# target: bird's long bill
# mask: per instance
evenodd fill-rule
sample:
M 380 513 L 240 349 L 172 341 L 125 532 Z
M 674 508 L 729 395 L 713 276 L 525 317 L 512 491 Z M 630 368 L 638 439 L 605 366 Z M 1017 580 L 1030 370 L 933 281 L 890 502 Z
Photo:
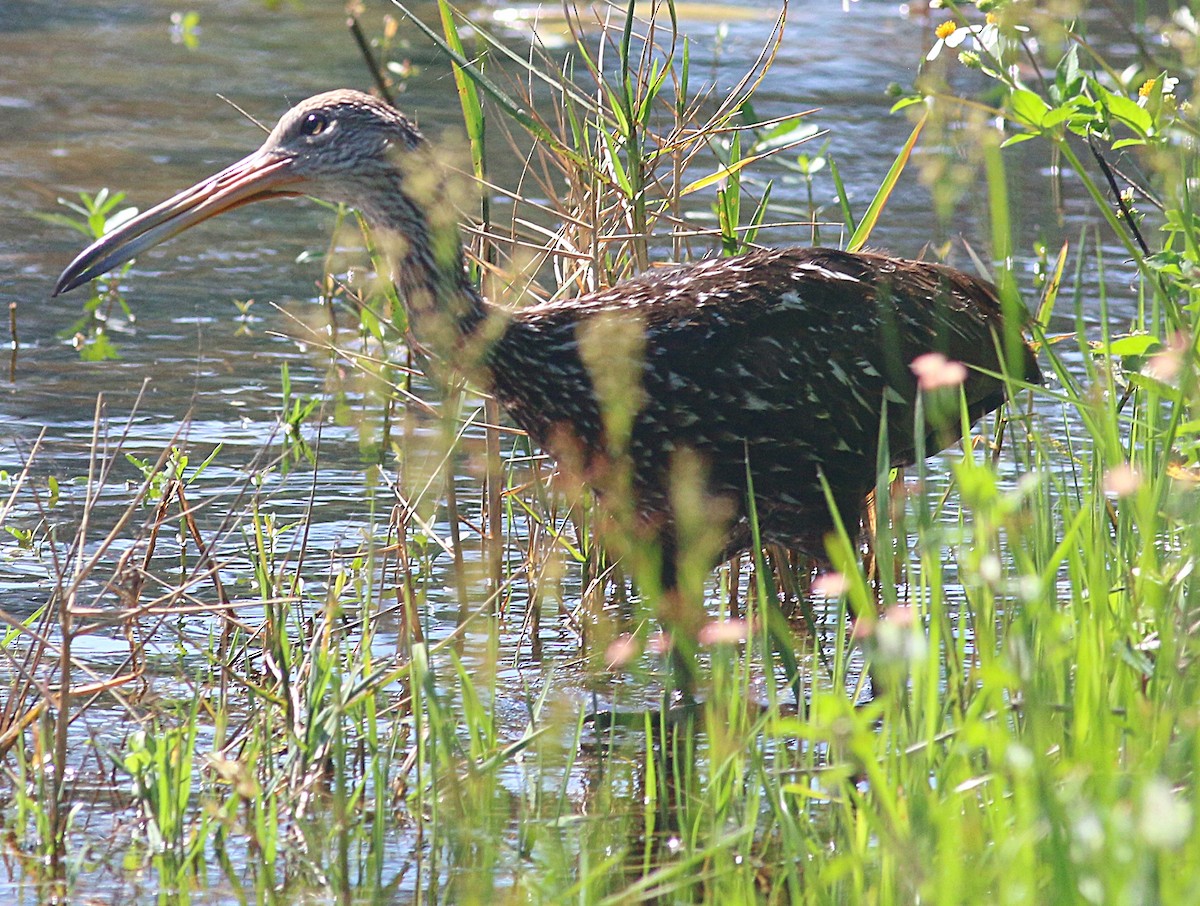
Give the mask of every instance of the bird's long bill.
M 144 212 L 103 237 L 81 252 L 59 277 L 52 295 L 59 295 L 103 274 L 148 249 L 211 217 L 242 205 L 266 198 L 302 194 L 295 188 L 300 182 L 291 171 L 292 159 L 260 150 Z

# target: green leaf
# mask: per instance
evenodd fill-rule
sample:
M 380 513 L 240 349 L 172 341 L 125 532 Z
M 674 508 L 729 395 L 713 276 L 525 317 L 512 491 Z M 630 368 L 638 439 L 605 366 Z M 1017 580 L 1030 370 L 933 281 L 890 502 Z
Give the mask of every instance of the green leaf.
M 1014 118 L 1023 123 L 1037 127 L 1041 127 L 1050 108 L 1044 100 L 1034 92 L 1024 89 L 1018 89 L 1012 92 L 1010 100 Z
M 77 231 L 89 239 L 95 238 L 86 224 L 68 215 L 58 213 L 32 212 L 32 216 L 45 223 L 68 228 Z
M 1162 345 L 1158 338 L 1148 334 L 1136 334 L 1116 338 L 1100 347 L 1103 352 L 1111 356 L 1127 357 L 1144 355 L 1150 350 Z
M 80 360 L 88 362 L 95 362 L 120 359 L 120 355 L 116 346 L 103 331 L 98 331 L 80 347 Z
M 1104 104 L 1110 115 L 1134 130 L 1143 137 L 1147 136 L 1153 129 L 1153 119 L 1150 113 L 1131 99 L 1123 95 L 1105 90 L 1102 97 Z
M 681 196 L 688 195 L 728 178 L 738 173 L 741 169 L 754 162 L 761 159 L 764 155 L 755 155 L 738 160 L 690 183 L 679 192 Z
M 133 219 L 139 213 L 139 209 L 135 207 L 126 207 L 106 219 L 104 223 L 103 232 L 106 233 L 112 232 L 127 222 Z
M 1078 112 L 1074 105 L 1063 105 L 1052 109 L 1045 115 L 1041 123 L 1042 129 L 1048 129 L 1068 120 Z
M 1080 69 L 1078 62 L 1078 45 L 1072 44 L 1070 48 L 1060 61 L 1056 68 L 1054 92 L 1059 103 L 1067 101 L 1079 94 L 1082 88 L 1084 76 Z
M 1027 132 L 1013 135 L 1003 141 L 1000 146 L 1001 148 L 1008 147 L 1026 141 L 1033 139 L 1038 137 L 1038 133 Z
M 898 100 L 890 109 L 889 113 L 895 113 L 902 110 L 919 103 L 921 103 L 926 99 L 922 96 L 910 96 Z
M 799 116 L 785 120 L 766 132 L 764 136 L 754 144 L 754 151 L 763 152 L 780 148 L 802 142 L 817 134 L 819 128 L 815 123 L 809 122 L 806 116 Z
M 844 222 L 848 230 L 852 235 L 856 228 L 856 223 L 850 203 L 835 159 L 830 157 L 830 168 Z

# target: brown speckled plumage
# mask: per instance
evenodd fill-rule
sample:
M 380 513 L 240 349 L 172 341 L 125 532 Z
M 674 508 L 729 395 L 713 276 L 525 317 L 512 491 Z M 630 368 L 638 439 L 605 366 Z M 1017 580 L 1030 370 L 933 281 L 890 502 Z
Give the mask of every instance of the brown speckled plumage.
M 931 350 L 995 373 L 1001 372 L 993 334 L 1000 327 L 1000 306 L 988 284 L 943 266 L 826 249 L 793 248 L 761 251 L 651 273 L 590 296 L 532 307 L 516 313 L 490 352 L 493 391 L 512 416 L 542 444 L 550 443 L 564 423 L 571 425 L 586 451 L 604 452 L 595 399 L 589 392 L 566 393 L 564 388 L 589 388 L 590 376 L 576 348 L 579 323 L 605 312 L 636 312 L 646 328 L 641 378 L 645 401 L 634 422 L 630 448 L 642 509 L 663 514 L 670 455 L 682 446 L 700 450 L 709 469 L 710 490 L 731 500 L 737 513 L 725 553 L 746 548 L 751 540 L 745 512 L 747 453 L 756 491 L 757 513 L 764 538 L 818 555 L 832 520 L 818 474 L 823 472 L 849 526 L 874 483 L 883 401 L 887 397 L 891 464 L 913 463 L 916 381 L 908 363 Z M 965 387 L 972 422 L 1004 401 L 1001 381 L 972 370 Z M 927 450 L 939 450 L 950 435 L 942 432 L 927 431 Z M 1036 363 L 1028 352 L 1020 379 L 1038 380 Z
M 506 311 L 489 304 L 465 278 L 454 210 L 434 156 L 408 120 L 381 102 L 357 92 L 337 91 L 309 98 L 287 113 L 258 152 L 142 215 L 82 253 L 62 275 L 55 292 L 71 288 L 210 215 L 260 198 L 306 193 L 358 207 L 394 254 L 397 282 L 413 316 L 415 330 L 446 358 L 458 358 L 542 448 L 577 462 L 586 476 L 610 453 L 591 373 L 580 353 L 581 326 L 609 316 L 638 323 L 644 330 L 638 362 L 643 403 L 634 418 L 629 448 L 639 512 L 671 542 L 667 478 L 674 455 L 684 447 L 696 451 L 706 465 L 710 491 L 728 500 L 735 515 L 724 553 L 748 547 L 746 458 L 752 472 L 763 538 L 818 555 L 831 519 L 818 475 L 826 476 L 844 520 L 852 524 L 864 497 L 873 486 L 882 409 L 887 401 L 889 447 L 893 466 L 913 462 L 915 378 L 908 365 L 931 350 L 973 367 L 964 387 L 972 420 L 1002 404 L 1004 384 L 986 373 L 1003 371 L 996 352 L 1003 313 L 990 285 L 946 266 L 824 249 L 767 250 L 651 272 L 599 293 Z M 1041 376 L 1027 346 L 1013 376 L 1034 383 Z M 948 437 L 927 426 L 927 450 L 937 450 Z

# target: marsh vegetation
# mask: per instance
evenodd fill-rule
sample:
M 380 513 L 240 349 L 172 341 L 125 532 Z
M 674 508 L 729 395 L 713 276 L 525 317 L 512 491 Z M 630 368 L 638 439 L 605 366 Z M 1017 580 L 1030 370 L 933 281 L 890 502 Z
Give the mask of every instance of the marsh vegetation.
M 596 501 L 569 483 L 467 383 L 436 390 L 407 340 L 405 312 L 352 211 L 273 208 L 185 240 L 95 283 L 81 311 L 20 297 L 8 403 L 14 439 L 4 453 L 1 742 L 8 898 L 14 902 L 440 902 L 1185 903 L 1200 886 L 1195 780 L 1200 744 L 1195 561 L 1200 552 L 1200 413 L 1194 84 L 1200 31 L 1186 4 L 946 3 L 926 15 L 864 0 L 845 14 L 833 2 L 818 16 L 841 75 L 889 50 L 899 29 L 918 38 L 870 131 L 885 148 L 869 185 L 835 118 L 785 91 L 797 10 L 668 5 L 465 13 L 449 6 L 356 11 L 376 72 L 472 184 L 471 264 L 490 298 L 511 304 L 608 285 L 663 262 L 733 253 L 755 243 L 887 244 L 985 274 L 1027 306 L 1047 385 L 1022 391 L 957 447 L 898 475 L 880 474 L 874 522 L 828 538 L 829 569 L 777 551 L 744 556 L 692 581 L 704 611 L 695 706 L 672 711 L 653 590 L 596 542 Z M 181 170 L 99 195 L 102 162 L 73 170 L 71 206 L 41 205 L 63 251 L 122 217 L 130 195 L 151 203 L 206 171 L 189 149 Z M 47 363 L 71 378 L 72 414 L 21 397 Z M 223 21 L 211 7 L 176 22 L 177 54 L 204 53 Z M 272 259 L 260 226 L 279 217 L 310 233 Z M 768 643 L 765 627 L 781 607 L 791 615 L 793 665 Z M 303 298 L 263 296 L 263 266 L 295 285 L 318 281 Z M 348 36 L 343 80 L 373 78 Z M 253 140 L 200 149 L 204 161 L 225 163 Z M 180 311 L 167 271 L 206 301 Z M 169 127 L 113 154 L 138 159 Z M 257 5 L 246 20 L 268 38 L 274 21 Z M 837 29 L 854 20 L 859 42 L 839 41 Z M 954 389 L 928 401 L 957 411 Z

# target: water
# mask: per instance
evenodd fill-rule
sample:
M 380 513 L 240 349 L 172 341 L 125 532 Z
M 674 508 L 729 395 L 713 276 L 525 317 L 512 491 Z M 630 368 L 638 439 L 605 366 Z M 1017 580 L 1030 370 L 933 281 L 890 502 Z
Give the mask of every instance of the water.
M 56 209 L 55 198 L 108 186 L 129 192 L 129 202 L 144 208 L 247 152 L 261 141 L 261 132 L 217 96 L 227 97 L 270 125 L 290 101 L 333 86 L 366 86 L 369 81 L 338 10 L 322 4 L 273 10 L 257 2 L 193 4 L 202 27 L 195 50 L 174 42 L 167 15 L 154 4 L 103 2 L 65 10 L 54 4 L 0 3 L 0 115 L 4 116 L 4 153 L 0 157 L 0 250 L 7 275 L 0 289 L 0 312 L 14 302 L 20 345 L 12 380 L 0 384 L 0 467 L 16 474 L 40 432 L 46 430 L 35 471 L 64 480 L 85 476 L 97 394 L 102 393 L 110 431 L 130 418 L 123 449 L 152 462 L 172 440 L 187 440 L 194 464 L 223 443 L 219 466 L 249 462 L 278 431 L 280 367 L 289 364 L 295 395 L 321 393 L 329 378 L 327 357 L 296 342 L 299 320 L 323 325 L 325 313 L 312 302 L 333 215 L 303 201 L 255 205 L 207 224 L 139 259 L 127 296 L 137 321 L 109 324 L 122 358 L 100 363 L 84 363 L 62 335 L 79 316 L 81 293 L 49 299 L 54 277 L 82 246 L 81 236 L 30 216 Z M 758 117 L 777 117 L 813 108 L 860 212 L 912 127 L 906 118 L 889 114 L 885 86 L 911 83 L 912 67 L 930 40 L 931 22 L 899 15 L 891 4 L 861 1 L 844 13 L 832 2 L 794 4 L 778 58 L 755 100 Z M 743 5 L 727 22 L 702 3 L 683 11 L 695 71 L 727 88 L 768 41 L 776 9 L 766 4 Z M 934 218 L 916 160 L 892 200 L 872 245 L 915 256 L 931 241 L 962 236 L 980 250 L 988 248 L 981 192 L 966 192 L 949 227 Z M 319 516 L 312 541 L 329 548 L 356 532 L 363 462 L 353 429 L 326 419 L 322 432 L 322 467 L 313 493 Z M 433 135 L 455 122 L 453 79 L 412 27 L 400 31 L 419 73 L 407 83 L 402 105 Z M 1019 252 L 1029 253 L 1033 237 L 1045 238 L 1052 249 L 1079 230 L 1071 216 L 1062 226 L 1041 181 L 1012 177 Z M 768 165 L 752 176 L 776 179 L 775 203 L 803 208 L 802 188 L 794 177 Z M 517 186 L 519 162 L 499 152 L 491 163 L 493 178 L 502 186 Z M 1008 154 L 1011 173 L 1046 166 L 1028 144 Z M 773 229 L 763 240 L 779 244 L 809 242 L 808 227 Z M 308 498 L 308 478 L 291 481 L 298 503 Z M 136 481 L 138 471 L 118 461 L 116 477 Z M 254 298 L 247 321 L 233 303 Z M 832 200 L 828 180 L 818 186 L 819 201 Z M 1085 203 L 1067 192 L 1067 215 Z M 837 228 L 825 228 L 824 242 L 840 241 Z
M 187 4 L 200 15 L 199 45 L 193 50 L 173 42 L 166 7 L 148 1 L 69 4 L 0 0 L 0 315 L 14 304 L 20 344 L 11 375 L 0 381 L 0 468 L 17 475 L 38 443 L 31 481 L 41 489 L 41 508 L 24 494 L 6 524 L 37 532 L 49 519 L 68 540 L 82 518 L 98 394 L 103 398 L 102 431 L 122 437 L 122 451 L 153 462 L 170 443 L 185 443 L 195 465 L 221 443 L 218 461 L 190 502 L 206 505 L 200 525 L 215 533 L 246 490 L 246 474 L 277 446 L 281 365 L 288 363 L 295 395 L 322 394 L 331 382 L 327 356 L 298 342 L 297 319 L 322 324 L 314 286 L 333 220 L 331 212 L 305 201 L 256 205 L 223 217 L 141 257 L 127 286 L 135 321 L 110 324 L 122 358 L 100 363 L 83 362 L 63 334 L 80 314 L 81 294 L 50 299 L 54 278 L 84 244 L 81 236 L 30 216 L 57 210 L 55 198 L 107 186 L 128 191 L 130 202 L 144 208 L 241 156 L 259 143 L 263 134 L 218 96 L 225 96 L 268 124 L 292 101 L 334 86 L 368 87 L 369 79 L 345 27 L 341 4 L 282 5 L 206 0 Z M 857 210 L 862 210 L 912 128 L 905 116 L 889 115 L 888 83 L 911 84 L 913 67 L 931 40 L 932 22 L 900 15 L 893 3 L 862 0 L 843 13 L 837 0 L 793 4 L 781 53 L 755 101 L 759 117 L 780 116 L 816 107 Z M 307 543 L 314 552 L 354 551 L 372 523 L 363 503 L 365 460 L 357 428 L 325 418 L 321 426 L 321 469 L 271 476 L 266 489 L 271 509 L 285 519 L 312 510 Z M 919 255 L 928 243 L 962 236 L 980 250 L 988 248 L 982 174 L 958 204 L 950 227 L 935 218 L 915 161 L 871 242 L 898 254 Z M 775 10 L 766 4 L 746 4 L 722 28 L 722 16 L 699 4 L 683 11 L 683 30 L 693 39 L 692 64 L 726 86 L 768 39 Z M 1032 239 L 1044 238 L 1052 249 L 1078 234 L 1087 205 L 1068 180 L 1063 222 L 1040 177 L 1026 182 L 1019 173 L 1049 166 L 1029 144 L 1007 153 L 1021 271 L 1030 274 Z M 415 30 L 401 27 L 418 74 L 408 82 L 401 104 L 431 135 L 454 123 L 457 107 L 451 75 Z M 48 599 L 44 548 L 24 552 L 13 545 L 0 562 L 0 608 L 25 617 Z M 120 456 L 94 514 L 86 550 L 92 551 L 129 502 L 141 474 Z M 97 669 L 119 666 L 126 652 L 122 644 L 100 634 L 80 640 L 81 651 Z M 754 175 L 778 179 L 775 202 L 804 206 L 803 187 L 768 165 Z M 449 632 L 457 610 L 448 574 L 444 600 L 431 602 L 433 634 Z M 575 650 L 572 638 L 550 626 L 543 630 L 549 654 L 569 658 Z M 490 166 L 499 185 L 516 186 L 519 163 L 498 153 Z M 807 243 L 807 227 L 775 230 L 763 239 L 774 244 Z M 528 649 L 515 619 L 501 645 L 514 660 Z M 478 497 L 479 469 L 462 474 L 457 484 L 464 501 Z M 1135 302 L 1128 293 L 1112 300 L 1114 319 L 1129 315 Z M 63 485 L 59 504 L 46 510 L 49 476 Z M 526 715 L 500 709 L 503 721 L 519 728 Z M 170 558 L 177 544 L 164 536 L 159 557 Z M 245 319 L 233 303 L 256 300 Z M 822 203 L 832 194 L 827 180 L 817 187 Z M 824 241 L 838 242 L 837 229 L 828 229 Z

